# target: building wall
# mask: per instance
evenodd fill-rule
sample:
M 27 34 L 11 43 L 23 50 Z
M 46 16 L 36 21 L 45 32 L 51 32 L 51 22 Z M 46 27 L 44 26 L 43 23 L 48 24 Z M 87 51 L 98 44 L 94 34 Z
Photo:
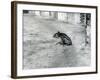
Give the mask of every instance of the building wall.
M 74 13 L 74 23 L 79 24 L 80 22 L 80 13 Z
M 80 13 L 73 13 L 69 12 L 65 13 L 58 12 L 58 20 L 61 20 L 72 24 L 76 24 L 80 23 Z
M 64 12 L 59 12 L 45 11 L 29 11 L 29 14 L 36 16 L 40 16 L 44 18 L 49 18 L 62 21 L 67 22 L 73 24 L 79 24 L 80 22 L 80 13 Z
M 67 21 L 67 13 L 62 12 L 58 12 L 58 20 Z

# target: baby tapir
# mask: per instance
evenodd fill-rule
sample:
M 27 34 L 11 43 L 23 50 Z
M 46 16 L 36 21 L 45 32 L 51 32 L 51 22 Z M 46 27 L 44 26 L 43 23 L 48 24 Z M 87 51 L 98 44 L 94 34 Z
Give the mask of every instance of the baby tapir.
M 72 41 L 71 41 L 70 37 L 69 37 L 64 33 L 62 33 L 58 31 L 58 32 L 53 35 L 54 38 L 60 38 L 62 40 L 56 44 L 59 44 L 64 46 L 65 45 L 69 46 L 72 45 Z

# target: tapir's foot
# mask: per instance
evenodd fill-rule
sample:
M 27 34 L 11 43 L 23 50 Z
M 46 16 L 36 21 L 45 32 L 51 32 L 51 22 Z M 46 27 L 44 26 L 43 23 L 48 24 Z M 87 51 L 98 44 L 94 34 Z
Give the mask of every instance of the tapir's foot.
M 61 44 L 59 45 L 67 46 L 71 46 L 72 44 L 72 42 L 68 43 L 65 43 L 59 42 L 57 43 L 56 44 L 56 45 Z
M 58 42 L 57 44 L 56 42 L 56 46 L 58 44 L 63 45 L 63 43 L 62 42 Z

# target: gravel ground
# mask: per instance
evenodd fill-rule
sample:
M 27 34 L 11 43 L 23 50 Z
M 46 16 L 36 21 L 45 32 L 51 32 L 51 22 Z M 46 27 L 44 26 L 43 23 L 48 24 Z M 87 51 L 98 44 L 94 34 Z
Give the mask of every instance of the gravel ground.
M 68 23 L 61 21 L 57 21 L 47 18 L 49 19 L 45 19 L 41 17 L 37 16 L 27 15 L 22 16 L 24 17 L 23 37 L 23 69 L 29 69 L 48 68 L 65 67 L 76 67 L 89 66 L 91 62 L 90 46 L 88 45 L 83 45 L 85 44 L 85 40 L 84 27 L 78 24 L 77 25 Z M 63 32 L 67 34 L 70 38 L 71 37 L 73 44 L 72 46 L 63 46 L 59 44 L 56 45 L 57 42 L 59 42 L 59 39 L 57 39 L 53 38 L 54 33 L 58 32 L 57 31 Z

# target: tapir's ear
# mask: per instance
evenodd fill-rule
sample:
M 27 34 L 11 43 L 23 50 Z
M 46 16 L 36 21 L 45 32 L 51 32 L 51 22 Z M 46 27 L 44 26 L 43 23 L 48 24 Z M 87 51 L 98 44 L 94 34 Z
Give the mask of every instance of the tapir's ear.
M 58 33 L 60 33 L 59 30 Z

